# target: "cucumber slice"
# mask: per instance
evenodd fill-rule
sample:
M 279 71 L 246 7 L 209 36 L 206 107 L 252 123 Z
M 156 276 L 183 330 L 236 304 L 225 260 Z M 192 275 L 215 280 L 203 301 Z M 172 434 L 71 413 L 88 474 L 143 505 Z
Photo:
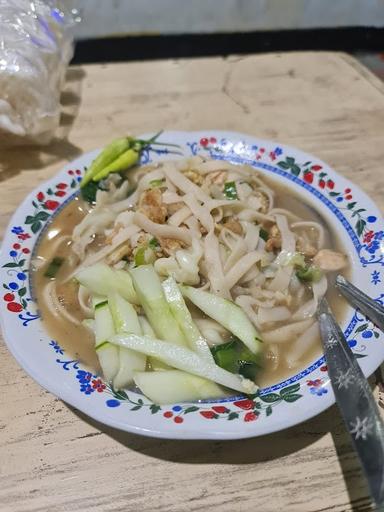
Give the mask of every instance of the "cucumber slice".
M 155 357 L 177 369 L 211 380 L 226 387 L 249 394 L 255 393 L 258 388 L 253 382 L 238 375 L 233 374 L 225 370 L 214 364 L 209 363 L 188 348 L 179 346 L 173 343 L 151 338 L 147 336 L 139 336 L 131 334 L 118 334 L 109 339 L 112 343 L 138 351 L 150 356 Z
M 108 341 L 115 333 L 114 325 L 112 316 L 108 306 L 108 301 L 102 297 L 93 297 L 93 303 L 95 311 L 95 340 L 96 350 L 104 377 L 108 382 L 112 382 L 119 369 L 119 351 L 117 347 L 113 345 Z
M 138 316 L 139 320 L 143 334 L 148 336 L 152 338 L 156 338 L 155 332 L 153 330 L 150 324 L 146 318 L 142 316 Z M 155 371 L 171 370 L 170 366 L 157 359 L 153 357 L 148 357 L 148 361 L 151 367 Z
M 190 286 L 180 286 L 181 293 L 200 309 L 208 316 L 215 320 L 237 337 L 255 354 L 261 352 L 262 346 L 261 337 L 241 308 L 236 304 L 226 299 L 219 297 L 208 292 L 197 289 Z
M 138 299 L 132 284 L 132 280 L 128 272 L 123 270 L 117 270 L 113 269 L 104 263 L 97 263 L 89 267 L 79 270 L 75 275 L 76 280 L 85 287 L 93 294 L 105 296 L 113 292 L 116 292 L 131 303 L 138 304 Z
M 187 342 L 176 320 L 172 314 L 169 306 L 165 298 L 161 282 L 157 274 L 152 265 L 143 265 L 130 270 L 130 272 L 135 290 L 149 322 L 157 337 L 165 341 L 169 341 L 181 346 L 186 346 Z
M 162 285 L 166 299 L 170 307 L 171 311 L 189 344 L 189 347 L 201 356 L 201 357 L 209 362 L 213 363 L 214 361 L 208 345 L 198 328 L 194 322 L 176 282 L 171 276 L 162 283 Z
M 170 370 L 159 372 L 139 372 L 135 374 L 134 379 L 136 384 L 144 394 L 152 401 L 157 404 L 171 404 L 186 401 L 215 398 L 221 397 L 226 393 L 217 384 L 211 381 L 179 370 Z
M 114 293 L 109 296 L 108 301 L 109 308 L 111 312 L 116 332 L 123 332 L 141 335 L 142 331 L 137 314 L 133 306 L 119 295 Z M 146 355 L 123 347 L 119 347 L 119 369 L 113 381 L 113 385 L 115 389 L 123 389 L 130 385 L 133 381 L 134 372 L 139 371 L 144 371 L 146 366 Z

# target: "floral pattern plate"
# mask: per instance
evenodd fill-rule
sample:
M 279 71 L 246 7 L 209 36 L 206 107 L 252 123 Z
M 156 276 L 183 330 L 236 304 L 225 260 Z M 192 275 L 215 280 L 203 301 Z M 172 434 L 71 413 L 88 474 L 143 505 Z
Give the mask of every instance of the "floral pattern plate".
M 54 215 L 77 193 L 82 174 L 98 152 L 93 151 L 65 166 L 59 174 L 28 196 L 15 213 L 6 232 L 2 247 L 0 262 L 3 292 L 0 303 L 2 330 L 8 347 L 23 368 L 41 385 L 65 401 L 98 421 L 120 429 L 149 436 L 184 439 L 235 439 L 261 435 L 289 427 L 316 415 L 335 402 L 324 361 L 322 357 L 289 378 L 261 391 L 253 398 L 237 396 L 230 399 L 197 403 L 170 404 L 165 406 L 152 403 L 143 396 L 133 391 L 116 391 L 99 376 L 95 375 L 64 351 L 59 340 L 50 339 L 39 317 L 30 280 L 30 262 L 39 238 Z M 383 301 L 382 285 L 384 258 L 384 229 L 379 210 L 362 191 L 315 157 L 291 147 L 237 133 L 223 132 L 165 132 L 161 139 L 181 145 L 178 155 L 159 145 L 143 152 L 142 163 L 200 154 L 237 163 L 249 164 L 261 173 L 271 177 L 290 190 L 300 194 L 306 202 L 317 208 L 336 231 L 352 262 L 351 281 L 379 302 Z M 370 375 L 384 359 L 383 335 L 362 315 L 349 307 L 343 327 L 344 332 L 365 374 Z

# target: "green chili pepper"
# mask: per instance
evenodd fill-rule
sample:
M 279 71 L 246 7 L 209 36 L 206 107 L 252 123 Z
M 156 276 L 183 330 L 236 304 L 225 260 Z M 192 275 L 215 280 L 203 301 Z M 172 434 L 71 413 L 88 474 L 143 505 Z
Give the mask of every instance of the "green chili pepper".
M 140 157 L 140 153 L 133 149 L 128 149 L 108 165 L 101 170 L 101 171 L 92 177 L 93 181 L 99 181 L 107 177 L 110 173 L 120 172 L 131 167 L 137 163 Z
M 105 147 L 92 163 L 88 169 L 81 182 L 80 186 L 83 187 L 97 175 L 113 162 L 129 148 L 132 143 L 133 138 L 129 137 L 123 137 L 115 140 Z
M 141 152 L 148 147 L 156 144 L 166 146 L 179 147 L 178 145 L 169 143 L 157 142 L 158 137 L 161 135 L 162 131 L 160 131 L 151 138 L 147 140 L 136 139 L 132 137 L 127 137 L 116 139 L 104 148 L 104 149 L 92 163 L 81 182 L 80 187 L 83 188 L 91 181 L 97 182 L 105 178 L 111 173 L 116 172 L 120 172 L 136 164 L 139 160 Z

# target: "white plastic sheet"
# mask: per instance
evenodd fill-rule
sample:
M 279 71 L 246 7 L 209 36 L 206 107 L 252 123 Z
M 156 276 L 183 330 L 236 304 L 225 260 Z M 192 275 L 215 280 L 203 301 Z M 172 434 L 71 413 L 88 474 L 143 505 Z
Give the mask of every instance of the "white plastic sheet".
M 45 0 L 0 0 L 0 146 L 28 143 L 47 144 L 52 138 L 60 120 L 60 94 L 68 64 L 73 54 L 73 45 L 72 28 L 75 22 L 74 14 L 68 7 L 68 2 L 62 2 Z

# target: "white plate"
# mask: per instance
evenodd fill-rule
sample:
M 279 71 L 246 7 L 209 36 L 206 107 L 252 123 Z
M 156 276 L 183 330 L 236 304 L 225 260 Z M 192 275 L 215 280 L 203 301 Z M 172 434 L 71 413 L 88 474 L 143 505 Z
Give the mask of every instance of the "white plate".
M 88 166 L 98 151 L 84 155 L 65 167 L 58 175 L 31 193 L 16 211 L 6 232 L 0 257 L 1 275 L 4 291 L 0 306 L 3 334 L 9 349 L 20 364 L 37 382 L 63 400 L 97 420 L 111 426 L 124 430 L 150 436 L 183 439 L 232 439 L 263 435 L 292 426 L 319 413 L 335 402 L 323 358 L 316 360 L 308 367 L 284 381 L 261 391 L 260 396 L 252 400 L 242 397 L 212 402 L 171 404 L 159 407 L 135 392 L 116 393 L 97 376 L 90 373 L 61 348 L 59 344 L 48 336 L 40 319 L 32 295 L 29 271 L 31 256 L 42 232 L 49 221 L 77 191 L 84 167 Z M 307 202 L 317 208 L 332 226 L 349 254 L 352 264 L 351 281 L 369 295 L 381 301 L 384 296 L 380 291 L 383 277 L 382 270 L 384 263 L 384 237 L 383 222 L 378 209 L 362 191 L 316 158 L 291 147 L 232 132 L 165 132 L 160 139 L 180 145 L 183 156 L 171 154 L 160 146 L 143 154 L 142 163 L 199 154 L 249 165 L 299 193 Z M 348 308 L 343 330 L 366 376 L 371 374 L 384 359 L 383 334 L 352 308 Z

